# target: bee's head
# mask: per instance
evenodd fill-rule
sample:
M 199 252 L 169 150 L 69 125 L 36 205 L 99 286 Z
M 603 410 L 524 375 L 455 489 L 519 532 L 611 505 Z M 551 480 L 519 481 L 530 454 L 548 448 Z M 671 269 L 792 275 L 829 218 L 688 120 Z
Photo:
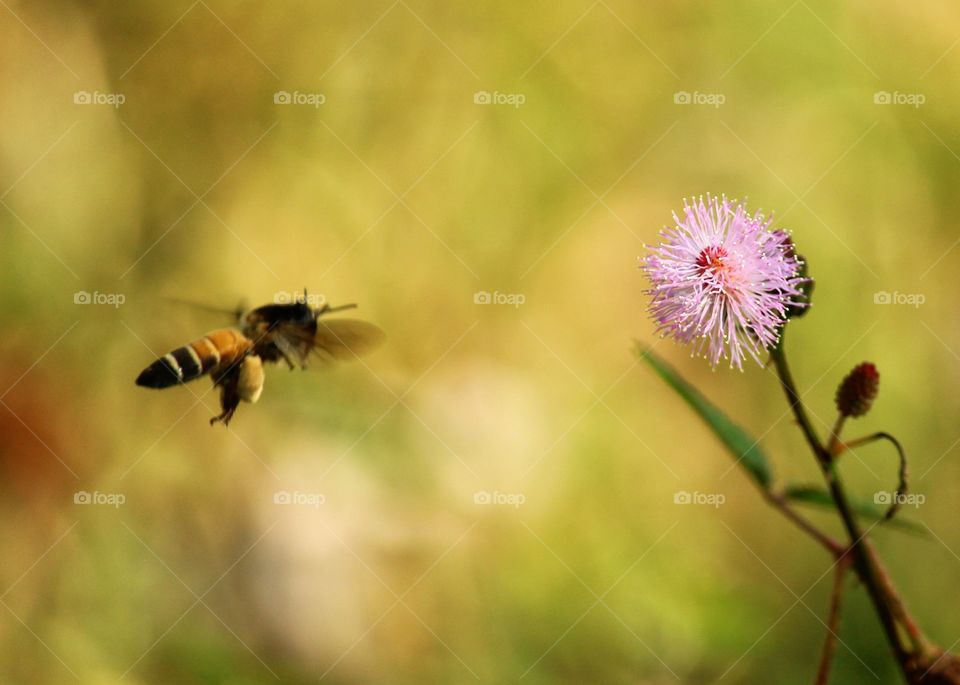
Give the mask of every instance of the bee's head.
M 246 324 L 253 327 L 264 325 L 268 328 L 272 328 L 278 324 L 285 323 L 307 325 L 313 322 L 316 317 L 314 310 L 308 305 L 302 302 L 294 302 L 283 304 L 269 304 L 252 310 L 245 318 Z
M 243 326 L 245 331 L 262 333 L 273 329 L 279 324 L 293 324 L 307 327 L 314 326 L 317 319 L 324 314 L 357 307 L 353 304 L 332 307 L 323 298 L 321 306 L 315 307 L 310 304 L 310 296 L 305 288 L 302 295 L 295 296 L 292 302 L 285 301 L 266 305 L 256 308 L 246 315 Z

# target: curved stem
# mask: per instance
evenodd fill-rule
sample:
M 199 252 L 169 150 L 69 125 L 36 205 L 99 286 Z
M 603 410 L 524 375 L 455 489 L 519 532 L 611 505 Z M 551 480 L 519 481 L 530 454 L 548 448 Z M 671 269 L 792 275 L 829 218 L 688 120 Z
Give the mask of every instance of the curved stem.
M 850 441 L 839 442 L 835 453 L 839 454 L 848 449 L 852 449 L 861 446 L 880 440 L 887 440 L 892 444 L 898 453 L 899 461 L 899 468 L 898 472 L 899 480 L 895 496 L 885 516 L 886 521 L 894 517 L 902 502 L 903 498 L 908 492 L 908 464 L 903 447 L 895 437 L 885 432 L 879 432 Z

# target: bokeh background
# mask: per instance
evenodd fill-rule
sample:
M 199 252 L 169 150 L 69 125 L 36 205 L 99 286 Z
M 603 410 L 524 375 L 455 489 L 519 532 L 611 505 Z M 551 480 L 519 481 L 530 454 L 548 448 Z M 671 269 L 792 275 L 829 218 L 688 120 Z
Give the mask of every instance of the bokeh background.
M 770 510 L 687 408 L 631 354 L 632 340 L 655 341 L 636 260 L 687 195 L 725 193 L 777 214 L 811 264 L 817 287 L 813 311 L 790 327 L 790 348 L 799 382 L 822 429 L 833 420 L 833 389 L 849 368 L 867 358 L 882 370 L 881 399 L 850 431 L 890 430 L 907 445 L 922 506 L 908 512 L 924 535 L 879 530 L 875 541 L 926 631 L 945 647 L 960 639 L 960 617 L 949 602 L 960 578 L 957 514 L 960 324 L 955 314 L 958 265 L 960 8 L 949 2 L 637 3 L 615 0 L 483 4 L 392 0 L 352 3 L 1 1 L 0 11 L 0 274 L 4 331 L 0 344 L 0 678 L 5 683 L 421 683 L 426 682 L 809 683 L 823 642 L 830 559 Z M 232 320 L 176 299 L 224 308 L 262 304 L 306 287 L 382 326 L 389 343 L 362 363 L 299 374 L 272 367 L 259 405 L 242 405 L 229 429 L 207 426 L 218 402 L 206 381 L 159 393 L 136 387 L 132 380 L 155 356 Z M 716 371 L 666 340 L 656 349 L 764 442 L 782 483 L 815 481 L 817 474 L 768 370 Z M 896 682 L 896 672 L 864 593 L 854 588 L 846 604 L 834 682 Z M 894 456 L 879 447 L 860 451 L 843 466 L 852 489 L 865 499 L 895 484 Z M 680 491 L 724 495 L 720 507 L 673 504 Z M 118 505 L 76 503 L 81 491 Z

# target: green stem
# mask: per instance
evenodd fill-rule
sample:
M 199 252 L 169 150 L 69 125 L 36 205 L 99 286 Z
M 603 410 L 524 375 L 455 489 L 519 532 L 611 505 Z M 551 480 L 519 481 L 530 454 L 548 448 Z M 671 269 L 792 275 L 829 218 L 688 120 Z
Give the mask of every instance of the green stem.
M 798 391 L 784 352 L 784 340 L 773 350 L 771 355 L 789 404 L 798 424 L 818 462 L 850 540 L 850 548 L 854 557 L 854 568 L 867 589 L 891 647 L 901 667 L 905 665 L 908 653 L 903 644 L 897 626 L 893 606 L 902 605 L 881 565 L 874 549 L 867 539 L 854 515 L 838 473 L 833 467 L 830 453 L 817 436 Z

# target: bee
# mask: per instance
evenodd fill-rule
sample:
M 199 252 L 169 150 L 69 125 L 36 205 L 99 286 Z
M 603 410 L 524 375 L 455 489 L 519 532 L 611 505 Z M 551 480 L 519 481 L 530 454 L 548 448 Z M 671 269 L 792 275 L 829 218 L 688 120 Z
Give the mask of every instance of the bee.
M 385 340 L 383 331 L 375 325 L 355 319 L 320 319 L 326 314 L 354 308 L 355 304 L 332 307 L 325 303 L 320 307 L 312 307 L 307 302 L 307 294 L 305 289 L 304 294 L 291 303 L 269 304 L 254 309 L 241 319 L 237 327 L 217 329 L 161 357 L 145 368 L 136 379 L 137 386 L 160 389 L 182 384 L 207 375 L 220 390 L 221 414 L 210 419 L 211 426 L 218 422 L 228 425 L 241 401 L 255 404 L 261 395 L 264 382 L 264 364 L 284 361 L 290 369 L 307 367 L 308 358 L 313 355 L 325 361 L 350 360 L 373 349 Z

